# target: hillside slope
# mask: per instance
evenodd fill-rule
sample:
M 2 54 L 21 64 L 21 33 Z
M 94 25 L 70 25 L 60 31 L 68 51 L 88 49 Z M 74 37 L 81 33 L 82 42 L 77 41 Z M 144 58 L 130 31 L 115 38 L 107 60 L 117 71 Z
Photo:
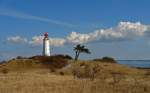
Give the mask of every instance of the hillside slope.
M 53 59 L 54 60 L 50 59 L 42 61 L 39 60 L 34 58 L 31 58 L 27 59 L 19 59 L 11 60 L 7 63 L 0 65 L 0 93 L 100 93 L 98 92 L 105 93 L 149 93 L 150 91 L 150 74 L 149 70 L 144 70 L 133 68 L 128 67 L 123 65 L 116 64 L 116 63 L 93 61 L 79 61 L 75 62 L 71 60 L 60 61 L 63 59 L 59 59 L 59 62 Z M 62 62 L 61 66 L 57 66 Z M 48 62 L 50 61 L 54 61 L 52 62 Z M 53 62 L 55 61 L 55 65 Z M 47 63 L 42 63 L 45 62 Z

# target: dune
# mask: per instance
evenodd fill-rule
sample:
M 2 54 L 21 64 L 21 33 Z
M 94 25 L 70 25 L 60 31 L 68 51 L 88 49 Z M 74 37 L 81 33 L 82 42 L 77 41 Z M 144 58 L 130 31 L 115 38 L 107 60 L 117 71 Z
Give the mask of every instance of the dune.
M 108 62 L 90 61 L 78 61 L 74 62 L 73 60 L 62 58 L 64 59 L 58 58 L 54 59 L 48 58 L 48 60 L 42 58 L 38 59 L 39 58 L 31 57 L 33 58 L 19 59 L 14 59 L 0 65 L 0 93 L 150 93 L 150 72 L 147 70 L 133 68 L 115 63 Z M 61 66 L 57 66 L 61 64 L 60 63 L 62 61 Z M 55 64 L 52 62 L 56 62 Z

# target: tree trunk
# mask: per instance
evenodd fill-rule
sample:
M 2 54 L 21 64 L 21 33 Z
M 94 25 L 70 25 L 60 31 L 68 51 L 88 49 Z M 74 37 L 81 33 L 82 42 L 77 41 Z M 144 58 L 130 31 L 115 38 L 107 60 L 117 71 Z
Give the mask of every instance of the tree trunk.
M 78 57 L 77 59 L 78 52 L 76 50 L 75 61 L 77 61 Z
M 75 60 L 76 61 L 77 61 L 80 53 L 80 51 L 76 51 Z

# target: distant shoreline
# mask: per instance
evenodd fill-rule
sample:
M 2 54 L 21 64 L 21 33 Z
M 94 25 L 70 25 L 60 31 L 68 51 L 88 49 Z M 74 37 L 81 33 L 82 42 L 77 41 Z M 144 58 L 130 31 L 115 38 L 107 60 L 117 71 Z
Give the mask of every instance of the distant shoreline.
M 141 67 L 134 67 L 138 69 L 150 70 L 150 66 L 149 68 Z
M 149 61 L 150 63 L 150 59 L 144 60 L 135 60 L 137 59 L 133 60 L 128 60 L 122 59 L 124 60 L 115 60 L 118 61 L 146 61 L 144 62 Z

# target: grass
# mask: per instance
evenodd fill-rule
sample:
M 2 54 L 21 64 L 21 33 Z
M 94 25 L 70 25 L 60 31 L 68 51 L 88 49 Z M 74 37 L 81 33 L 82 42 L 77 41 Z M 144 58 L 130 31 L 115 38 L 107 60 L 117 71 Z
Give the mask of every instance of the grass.
M 150 77 L 149 70 L 145 70 L 127 67 L 127 66 L 112 63 L 93 61 L 88 62 L 86 61 L 79 61 L 74 63 L 70 63 L 66 66 L 62 68 L 56 69 L 52 72 L 50 68 L 44 68 L 46 67 L 42 64 L 37 62 L 37 60 L 29 59 L 17 59 L 11 61 L 6 64 L 4 64 L 0 65 L 0 93 L 150 93 Z M 73 71 L 77 71 L 78 77 L 73 73 Z M 94 76 L 94 79 L 90 79 Z
M 136 80 L 138 79 L 133 80 L 131 76 L 129 79 L 129 77 L 123 80 L 118 82 L 114 82 L 112 78 L 102 79 L 97 79 L 93 81 L 92 81 L 88 79 L 74 79 L 73 76 L 65 75 L 65 76 L 50 74 L 52 73 L 38 73 L 38 71 L 33 72 L 17 73 L 14 72 L 6 74 L 7 75 L 0 74 L 0 81 L 1 79 L 0 86 L 0 93 L 100 93 L 98 92 L 105 93 L 149 93 L 150 89 L 150 81 L 146 80 L 148 77 L 146 79 L 140 78 L 139 77 L 138 82 Z

